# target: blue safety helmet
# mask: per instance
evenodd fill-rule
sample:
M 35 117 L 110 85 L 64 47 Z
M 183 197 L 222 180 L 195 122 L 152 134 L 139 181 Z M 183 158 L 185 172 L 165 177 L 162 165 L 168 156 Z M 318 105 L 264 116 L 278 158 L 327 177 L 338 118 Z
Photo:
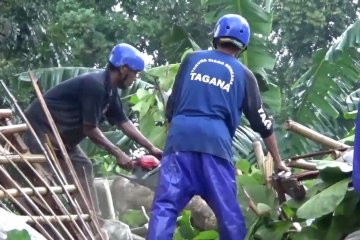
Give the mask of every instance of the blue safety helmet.
M 113 48 L 109 57 L 109 61 L 113 66 L 118 67 L 122 66 L 123 65 L 127 65 L 131 70 L 136 71 L 143 71 L 145 67 L 145 62 L 143 57 L 142 57 L 140 52 L 134 47 L 130 45 L 125 43 L 122 43 L 117 45 Z
M 250 35 L 250 28 L 248 23 L 246 19 L 239 15 L 235 14 L 228 14 L 221 17 L 216 24 L 214 31 L 214 37 L 213 42 L 215 49 L 217 41 L 224 42 L 230 42 L 232 43 L 241 49 L 246 49 L 249 43 Z

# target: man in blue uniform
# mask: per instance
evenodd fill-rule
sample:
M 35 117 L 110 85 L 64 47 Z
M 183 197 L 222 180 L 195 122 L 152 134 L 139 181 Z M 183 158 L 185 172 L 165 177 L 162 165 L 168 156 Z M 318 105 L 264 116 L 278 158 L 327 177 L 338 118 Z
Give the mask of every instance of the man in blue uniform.
M 171 240 L 178 215 L 194 195 L 200 195 L 212 209 L 217 217 L 221 240 L 239 240 L 244 239 L 246 232 L 243 216 L 237 201 L 236 193 L 235 170 L 232 160 L 232 139 L 243 111 L 251 125 L 252 129 L 260 133 L 274 159 L 275 165 L 278 170 L 290 171 L 280 159 L 273 129 L 273 121 L 263 107 L 256 79 L 249 69 L 244 66 L 235 56 L 244 51 L 248 45 L 250 36 L 249 26 L 246 20 L 239 15 L 229 14 L 220 18 L 215 27 L 213 43 L 216 50 L 199 51 L 189 54 L 182 63 L 175 80 L 172 92 L 167 104 L 167 118 L 171 125 L 167 139 L 161 166 L 159 185 L 155 194 L 147 240 Z
M 152 154 L 156 156 L 161 155 L 162 151 L 157 148 L 144 137 L 127 117 L 123 110 L 122 104 L 118 93 L 118 88 L 123 89 L 131 85 L 136 79 L 137 73 L 144 70 L 145 64 L 144 60 L 139 51 L 131 45 L 122 43 L 117 45 L 113 48 L 109 58 L 107 69 L 100 71 L 81 75 L 63 82 L 48 91 L 44 94 L 44 98 L 68 152 L 81 183 L 85 189 L 87 184 L 91 186 L 93 176 L 92 163 L 80 148 L 79 144 L 85 137 L 89 137 L 93 142 L 103 148 L 115 157 L 119 166 L 128 169 L 133 166 L 132 159 L 123 152 L 106 138 L 99 128 L 98 125 L 106 119 L 110 124 L 115 125 L 126 135 L 147 149 Z M 38 100 L 34 100 L 25 112 L 30 123 L 43 143 L 45 142 L 45 135 L 46 133 L 56 146 L 52 132 L 40 105 Z M 24 137 L 25 142 L 33 153 L 41 153 L 41 149 L 33 139 L 31 133 L 27 132 Z M 92 192 L 93 199 L 96 195 Z
M 358 111 L 357 118 L 355 124 L 355 139 L 354 148 L 353 165 L 353 169 L 352 178 L 354 187 L 358 194 L 360 194 L 360 101 L 358 107 Z

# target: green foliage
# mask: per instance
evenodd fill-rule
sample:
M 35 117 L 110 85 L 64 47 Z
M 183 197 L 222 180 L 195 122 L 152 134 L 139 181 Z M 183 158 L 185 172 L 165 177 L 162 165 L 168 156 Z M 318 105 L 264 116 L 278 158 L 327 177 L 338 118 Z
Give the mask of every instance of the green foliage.
M 347 95 L 351 93 L 357 81 L 360 73 L 360 69 L 357 63 L 360 56 L 356 49 L 360 44 L 360 22 L 358 19 L 354 24 L 350 25 L 334 44 L 328 50 L 322 49 L 314 53 L 313 63 L 312 67 L 298 79 L 293 88 L 294 95 L 293 99 L 295 106 L 293 118 L 302 123 L 332 137 L 336 137 L 339 133 L 343 134 L 347 132 L 352 124 L 345 124 L 343 120 L 340 125 L 336 120 L 340 114 L 347 110 L 340 103 L 344 103 Z M 293 146 L 297 151 L 302 152 L 305 148 L 309 149 L 309 145 L 303 144 L 295 145 L 300 140 L 296 137 L 293 138 Z
M 320 178 L 324 181 L 330 183 L 334 183 L 342 180 L 348 177 L 352 171 L 352 166 L 346 163 L 342 162 L 331 161 L 325 160 L 320 160 L 322 161 L 317 161 L 316 166 L 320 173 Z
M 354 1 L 346 1 L 338 0 L 328 1 L 324 0 L 308 1 L 288 0 L 285 2 L 281 0 L 274 0 L 272 6 L 274 15 L 273 28 L 273 34 L 271 38 L 274 43 L 274 51 L 278 53 L 278 57 L 275 72 L 276 70 L 277 81 L 279 81 L 286 95 L 290 97 L 292 95 L 289 86 L 305 72 L 311 65 L 311 57 L 314 51 L 320 48 L 327 47 L 333 43 L 334 38 L 336 38 L 343 32 L 345 28 L 358 19 L 357 12 L 359 12 L 360 4 Z
M 359 105 L 360 93 L 360 89 L 356 89 L 358 90 L 354 91 L 347 96 L 346 99 L 347 109 L 348 111 L 352 111 L 352 113 L 356 113 L 354 112 L 357 111 L 358 103 Z M 354 117 L 350 119 L 355 119 L 355 117 Z
M 187 210 L 185 210 L 178 219 L 177 224 L 177 228 L 174 234 L 174 240 L 217 240 L 219 239 L 219 235 L 216 231 L 210 230 L 212 231 L 205 231 L 201 232 L 193 227 L 191 224 L 191 212 Z
M 205 232 L 201 232 L 193 239 L 196 240 L 213 240 L 218 239 L 219 235 L 216 231 L 203 231 Z
M 31 238 L 28 232 L 24 229 L 25 230 L 12 230 L 8 232 L 7 231 L 7 236 L 6 240 L 31 240 Z
M 350 179 L 345 179 L 340 181 L 324 190 L 310 199 L 301 206 L 297 211 L 297 217 L 305 219 L 313 219 L 318 218 L 329 213 L 333 212 L 339 204 L 344 198 L 347 191 L 347 187 Z
M 339 114 L 339 111 L 333 107 L 334 103 L 331 97 L 341 95 L 345 93 L 347 95 L 357 81 L 359 76 L 360 70 L 355 61 L 358 59 L 359 55 L 350 54 L 350 51 L 356 51 L 356 47 L 360 46 L 360 20 L 353 24 L 341 35 L 339 40 L 326 51 L 322 50 L 317 52 L 314 57 L 314 64 L 311 69 L 306 72 L 298 81 L 295 86 L 302 89 L 306 86 L 307 90 L 299 96 L 300 100 L 294 117 L 302 122 L 305 119 L 311 119 L 315 122 L 321 122 L 315 114 L 314 109 L 318 109 L 323 115 L 337 118 Z
M 119 220 L 128 224 L 130 228 L 140 227 L 147 223 L 147 220 L 142 212 L 143 211 L 130 209 L 121 216 Z

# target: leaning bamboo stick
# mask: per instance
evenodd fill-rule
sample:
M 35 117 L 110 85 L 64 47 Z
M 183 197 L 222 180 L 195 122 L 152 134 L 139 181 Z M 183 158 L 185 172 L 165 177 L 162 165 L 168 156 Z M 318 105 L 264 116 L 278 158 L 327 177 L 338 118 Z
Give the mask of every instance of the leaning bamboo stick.
M 29 196 L 24 193 L 21 188 L 17 183 L 16 181 L 12 179 L 12 178 L 8 173 L 3 166 L 0 166 L 0 171 L 22 194 L 25 198 L 26 200 L 37 213 L 38 214 L 43 217 L 45 216 L 39 208 L 32 200 Z M 49 221 L 45 220 L 49 225 L 50 227 L 59 238 L 59 239 L 66 240 L 63 237 L 53 224 Z
M 70 172 L 76 186 L 85 204 L 87 209 L 93 220 L 96 229 L 102 240 L 105 240 L 102 234 L 101 228 L 97 218 L 94 213 L 94 208 L 89 202 L 86 196 L 84 189 L 83 189 L 72 164 L 63 142 L 58 131 L 54 121 L 47 107 L 38 85 L 32 72 L 28 72 L 35 92 L 44 112 L 53 133 L 63 156 L 66 164 Z
M 28 131 L 28 128 L 26 124 L 15 124 L 17 125 L 4 126 L 0 126 L 0 132 L 6 135 L 8 134 L 12 134 L 26 131 L 27 129 Z
M 8 196 L 12 202 L 16 205 L 30 217 L 33 221 L 39 228 L 39 229 L 49 240 L 53 240 L 52 236 L 47 232 L 44 228 L 37 220 L 38 219 L 33 218 L 32 214 L 14 197 L 10 194 L 8 194 Z M 1 190 L 6 193 L 7 191 L 0 183 L 0 190 Z
M 0 131 L 0 136 L 6 143 L 10 145 L 17 154 L 22 158 L 23 162 L 27 164 L 27 165 L 35 174 L 46 187 L 48 190 L 52 195 L 56 203 L 69 215 L 70 215 L 65 206 L 60 199 L 56 194 L 51 188 L 50 186 L 42 177 L 36 170 L 23 156 Z M 32 184 L 28 179 L 16 165 L 17 164 L 13 163 L 9 158 L 8 160 L 13 166 L 23 177 L 32 188 L 37 195 L 41 198 L 43 197 L 37 192 L 35 188 Z M 86 238 L 82 231 L 75 221 L 74 220 L 74 224 L 83 236 L 85 240 Z M 69 199 L 71 199 L 72 201 L 70 194 L 62 184 L 61 186 L 62 188 L 65 193 L 69 194 Z M 44 199 L 44 201 L 46 206 L 48 206 L 48 205 Z M 51 208 L 49 206 L 50 212 L 53 212 Z
M 45 143 L 45 147 L 49 154 L 51 158 L 54 162 L 54 166 L 56 167 L 59 172 L 60 176 L 64 179 L 65 187 L 64 186 L 66 192 L 66 187 L 68 184 L 57 158 L 55 153 L 53 149 L 51 147 L 51 150 L 48 144 L 51 144 L 50 140 L 46 134 L 46 139 L 47 143 Z M 79 232 L 80 235 L 84 238 L 85 238 L 85 236 L 82 232 L 78 225 L 73 218 L 72 220 L 71 218 L 71 222 L 73 222 L 73 225 L 70 225 L 70 226 L 74 232 Z M 61 210 L 63 215 L 66 215 L 70 217 L 70 216 L 69 212 L 63 210 L 63 209 L 59 209 Z M 84 218 L 83 220 L 80 216 L 82 215 L 80 213 L 76 213 L 79 215 L 77 215 L 80 219 L 83 224 L 85 223 Z M 54 182 L 54 180 L 50 180 L 54 183 L 52 184 L 58 184 Z M 76 188 L 73 184 L 72 187 L 73 185 L 76 190 Z M 72 191 L 67 191 L 70 192 Z
M 0 119 L 7 118 L 11 118 L 12 116 L 12 110 L 10 109 L 0 109 Z
M 71 205 L 79 216 L 82 214 L 82 210 L 78 205 L 72 198 L 70 194 L 64 187 L 64 183 L 63 179 L 59 176 L 58 171 L 56 170 L 48 153 L 43 146 L 40 140 L 35 131 L 30 124 L 28 120 L 18 103 L 16 99 L 10 91 L 2 80 L 0 80 L 0 82 L 7 94 L 9 96 L 17 110 L 29 128 L 30 132 L 34 136 L 35 140 L 41 149 L 49 163 L 52 170 L 58 180 L 60 184 L 63 188 L 66 195 Z M 92 240 L 96 239 L 86 223 L 80 218 L 80 220 L 89 236 Z M 49 187 L 46 181 L 44 181 L 45 187 Z M 83 233 L 81 229 L 80 228 L 79 232 L 83 237 Z M 26 163 L 32 167 L 28 162 L 23 159 Z M 75 226 L 78 228 L 77 224 L 75 222 Z M 84 239 L 87 240 L 86 236 Z M 65 210 L 67 211 L 66 207 Z
M 11 194 L 12 196 L 17 197 L 21 195 L 21 192 L 14 188 L 10 189 L 7 189 L 7 193 L 0 191 L 0 199 L 4 198 L 8 195 L 6 194 Z M 48 194 L 49 192 L 46 187 L 35 187 L 36 191 L 40 193 L 42 195 Z M 26 194 L 30 196 L 35 195 L 35 191 L 30 188 L 26 187 L 27 188 L 22 188 L 22 191 Z M 52 191 L 58 194 L 61 193 L 63 193 L 63 191 L 62 187 L 58 186 L 54 186 L 50 188 L 52 189 Z M 68 190 L 66 191 L 72 192 L 76 191 L 76 187 L 73 185 L 68 185 L 64 187 Z
M 86 185 L 85 187 L 87 192 L 88 192 L 90 202 L 94 208 L 94 212 L 95 210 L 94 199 L 91 197 L 93 197 L 90 189 L 91 185 L 90 187 L 88 183 L 89 183 L 89 182 L 87 178 L 86 171 L 84 167 L 83 167 L 82 171 L 83 169 L 85 179 Z M 95 195 L 94 197 L 96 197 Z
M 23 218 L 29 223 L 33 223 L 34 219 L 41 223 L 47 223 L 47 221 L 53 222 L 57 221 L 56 220 L 54 216 L 45 216 L 44 218 L 40 216 L 32 216 L 32 218 L 28 216 Z M 79 220 L 79 217 L 79 216 L 75 215 L 72 215 L 68 216 L 66 215 L 62 215 L 57 217 L 63 222 L 67 222 Z M 80 217 L 84 220 L 87 221 L 91 219 L 89 215 L 87 214 L 82 214 Z
M 69 184 L 68 183 L 63 170 L 57 157 L 55 151 L 51 142 L 47 134 L 45 135 L 46 141 L 47 143 L 45 145 L 46 149 L 53 160 L 54 162 L 55 167 L 58 169 L 60 176 L 64 179 L 64 183 L 67 184 Z
M 28 161 L 31 163 L 43 163 L 47 162 L 47 161 L 44 155 L 40 154 L 24 154 L 23 157 Z M 6 154 L 5 152 L 6 156 L 6 158 L 4 154 L 0 156 L 0 164 L 8 164 L 10 163 L 8 159 L 9 159 L 13 162 L 18 163 L 23 162 L 22 158 L 18 155 L 10 154 Z
M 329 148 L 335 149 L 344 148 L 349 148 L 350 146 L 330 138 L 315 131 L 296 122 L 291 120 L 288 120 L 284 125 L 285 129 L 289 131 L 291 131 L 320 144 Z

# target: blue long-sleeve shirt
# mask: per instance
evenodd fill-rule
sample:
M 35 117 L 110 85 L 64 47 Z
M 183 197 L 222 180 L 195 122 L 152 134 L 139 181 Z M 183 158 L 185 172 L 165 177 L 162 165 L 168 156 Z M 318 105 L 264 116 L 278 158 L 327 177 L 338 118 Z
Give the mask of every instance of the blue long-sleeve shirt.
M 272 119 L 263 108 L 258 86 L 254 75 L 238 60 L 232 56 L 217 50 L 209 50 L 195 52 L 188 55 L 181 64 L 173 86 L 172 93 L 168 101 L 166 109 L 166 116 L 171 125 L 164 150 L 164 154 L 179 151 L 193 151 L 207 153 L 232 161 L 232 139 L 239 124 L 242 112 L 246 115 L 252 127 L 255 131 L 259 132 L 262 137 L 267 137 L 273 132 Z

